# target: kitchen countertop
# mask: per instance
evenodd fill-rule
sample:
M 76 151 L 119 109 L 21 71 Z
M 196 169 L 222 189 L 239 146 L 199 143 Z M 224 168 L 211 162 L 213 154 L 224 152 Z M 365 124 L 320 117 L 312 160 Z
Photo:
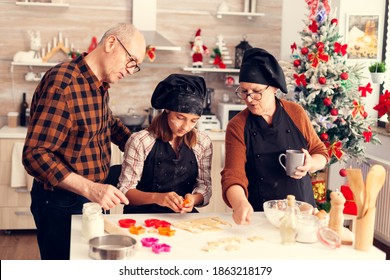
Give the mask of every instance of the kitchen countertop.
M 19 126 L 14 128 L 11 128 L 7 126 L 2 126 L 4 127 L 0 128 L 0 138 L 7 139 L 7 138 L 18 139 L 23 139 L 26 137 L 27 131 L 27 127 L 23 127 Z
M 332 259 L 370 259 L 385 260 L 386 254 L 374 246 L 367 252 L 358 251 L 351 246 L 343 245 L 337 249 L 329 249 L 319 242 L 308 244 L 299 243 L 289 246 L 281 245 L 279 231 L 268 222 L 263 212 L 255 212 L 250 225 L 235 225 L 230 213 L 202 213 L 180 214 L 133 214 L 105 215 L 110 221 L 117 223 L 119 219 L 130 218 L 136 220 L 136 226 L 143 226 L 146 219 L 154 218 L 164 220 L 173 223 L 187 221 L 200 218 L 218 217 L 231 225 L 221 225 L 218 231 L 207 231 L 199 233 L 193 233 L 171 226 L 171 229 L 176 230 L 175 235 L 170 237 L 148 232 L 146 227 L 146 233 L 138 235 L 130 235 L 138 241 L 136 253 L 130 258 L 136 260 L 152 260 L 195 259 L 199 260 L 214 259 L 236 260 L 253 259 Z M 70 259 L 90 259 L 88 255 L 89 247 L 86 241 L 81 238 L 81 215 L 74 215 L 72 219 L 71 234 Z M 164 243 L 171 246 L 171 252 L 165 252 L 158 254 L 153 253 L 150 248 L 142 247 L 140 240 L 145 237 L 154 237 L 159 239 L 159 243 Z M 206 252 L 201 249 L 209 242 L 220 242 L 224 240 L 230 242 L 219 245 L 216 249 Z M 233 245 L 236 250 L 226 250 L 227 244 Z M 249 241 L 248 237 L 260 238 L 260 240 Z M 128 229 L 120 229 L 127 235 Z

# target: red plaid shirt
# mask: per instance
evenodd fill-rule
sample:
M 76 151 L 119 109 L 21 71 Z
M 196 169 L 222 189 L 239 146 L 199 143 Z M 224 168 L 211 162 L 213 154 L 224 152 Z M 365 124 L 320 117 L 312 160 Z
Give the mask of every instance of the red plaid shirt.
M 108 84 L 100 82 L 85 62 L 85 53 L 74 60 L 57 65 L 48 71 L 36 89 L 31 104 L 31 116 L 23 153 L 23 163 L 27 172 L 44 184 L 45 189 L 51 189 L 57 185 L 68 175 L 72 172 L 76 173 L 94 182 L 103 182 L 109 172 L 111 153 L 111 141 L 123 151 L 126 142 L 130 135 L 130 131 L 116 118 L 114 118 L 108 105 L 109 101 Z

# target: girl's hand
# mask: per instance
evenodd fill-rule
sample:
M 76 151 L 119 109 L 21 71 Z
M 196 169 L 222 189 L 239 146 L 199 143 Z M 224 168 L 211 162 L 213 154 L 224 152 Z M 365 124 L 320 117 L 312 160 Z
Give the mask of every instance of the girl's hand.
M 181 213 L 185 213 L 192 212 L 192 211 L 194 207 L 195 200 L 192 194 L 187 194 L 186 193 L 185 198 L 182 202 L 182 206 Z
M 179 196 L 176 192 L 170 192 L 166 193 L 161 193 L 158 195 L 159 197 L 157 204 L 161 206 L 167 207 L 178 213 L 181 212 L 182 208 L 183 208 L 182 204 L 183 200 L 183 197 Z

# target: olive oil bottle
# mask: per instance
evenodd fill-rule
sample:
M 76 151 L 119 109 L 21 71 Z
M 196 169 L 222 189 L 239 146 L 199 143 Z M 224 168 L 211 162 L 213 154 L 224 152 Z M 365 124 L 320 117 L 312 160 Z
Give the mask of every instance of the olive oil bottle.
M 297 227 L 297 215 L 295 211 L 295 196 L 293 195 L 288 195 L 287 198 L 287 207 L 285 211 L 285 213 L 281 221 L 280 226 L 280 230 L 281 240 L 282 244 L 287 245 L 294 245 L 296 241 Z

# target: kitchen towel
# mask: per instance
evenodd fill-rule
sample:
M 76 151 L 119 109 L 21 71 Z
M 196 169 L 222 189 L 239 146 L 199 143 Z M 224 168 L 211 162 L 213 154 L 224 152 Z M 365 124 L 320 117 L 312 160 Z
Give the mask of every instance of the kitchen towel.
M 13 146 L 11 162 L 11 187 L 15 188 L 19 188 L 24 187 L 31 191 L 33 179 L 33 177 L 31 176 L 26 172 L 22 163 L 22 153 L 24 145 L 24 143 L 22 142 L 16 142 Z

